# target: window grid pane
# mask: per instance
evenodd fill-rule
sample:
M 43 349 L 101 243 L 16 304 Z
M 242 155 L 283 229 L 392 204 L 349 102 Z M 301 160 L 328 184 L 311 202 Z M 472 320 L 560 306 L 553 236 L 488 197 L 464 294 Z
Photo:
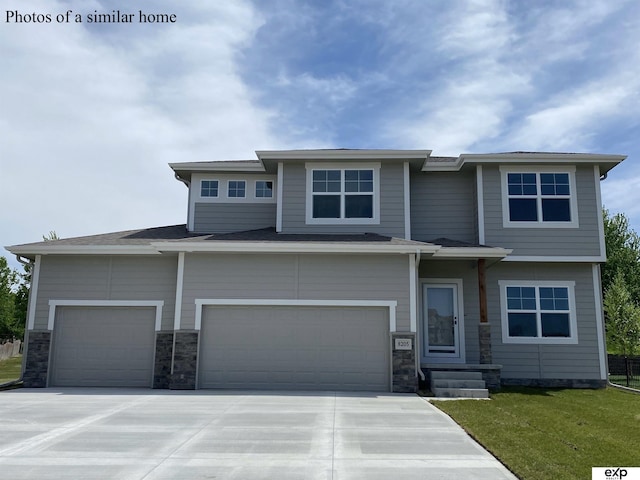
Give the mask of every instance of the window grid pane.
M 507 189 L 509 222 L 572 222 L 571 201 L 571 193 L 569 173 L 507 173 Z
M 256 181 L 256 198 L 272 198 L 273 194 L 273 182 L 269 181 Z
M 228 198 L 245 198 L 245 189 L 246 181 L 229 181 L 228 188 Z
M 201 197 L 218 197 L 218 180 L 201 180 Z
M 554 337 L 567 338 L 571 336 L 569 301 L 569 289 L 565 287 L 547 287 L 507 286 L 505 290 L 507 306 L 507 318 L 509 337 L 526 337 L 543 338 Z
M 313 170 L 311 179 L 312 187 L 312 218 L 374 218 L 373 209 L 374 173 L 372 169 L 347 169 L 343 170 Z M 329 197 L 323 201 L 321 197 Z

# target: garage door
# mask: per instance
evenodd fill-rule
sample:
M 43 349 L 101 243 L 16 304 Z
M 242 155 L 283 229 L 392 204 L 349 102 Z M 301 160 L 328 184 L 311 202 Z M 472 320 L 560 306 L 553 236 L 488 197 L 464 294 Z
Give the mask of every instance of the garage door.
M 155 308 L 93 307 L 89 308 L 71 307 L 57 307 L 54 328 L 52 366 L 50 386 L 110 386 L 151 387 L 154 352 L 155 334 Z
M 389 329 L 388 308 L 268 306 L 234 307 L 205 306 L 203 314 L 199 358 L 199 388 L 327 390 L 389 391 Z

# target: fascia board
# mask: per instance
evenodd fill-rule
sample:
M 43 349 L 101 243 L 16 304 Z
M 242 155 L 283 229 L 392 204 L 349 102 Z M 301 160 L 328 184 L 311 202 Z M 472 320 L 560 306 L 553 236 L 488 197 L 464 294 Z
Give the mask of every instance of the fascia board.
M 159 254 L 158 250 L 150 245 L 55 245 L 33 246 L 26 245 L 24 246 L 13 246 L 5 247 L 8 251 L 15 255 L 37 255 L 60 254 L 88 255 L 105 254 L 134 255 L 144 255 Z
M 184 172 L 186 171 L 195 173 L 196 172 L 259 172 L 264 173 L 265 169 L 263 163 L 258 161 L 254 163 L 237 163 L 233 161 L 217 162 L 213 164 L 210 164 L 198 162 L 176 163 L 170 163 L 169 166 L 176 172 Z
M 461 163 L 507 163 L 514 160 L 542 163 L 554 163 L 561 162 L 580 163 L 612 163 L 616 164 L 621 162 L 628 157 L 624 155 L 590 154 L 573 154 L 569 153 L 565 154 L 536 153 L 514 154 L 502 153 L 500 154 L 464 154 L 460 155 Z
M 151 244 L 159 251 L 166 252 L 173 251 L 196 252 L 223 252 L 286 253 L 320 253 L 385 254 L 412 254 L 418 252 L 422 254 L 435 254 L 441 247 L 435 245 L 431 246 L 389 245 L 383 246 L 358 243 L 347 243 L 341 244 L 317 242 L 196 242 L 155 242 Z
M 417 159 L 424 160 L 430 156 L 432 150 L 287 150 L 283 151 L 257 151 L 255 152 L 260 160 L 309 160 L 328 159 L 326 160 L 355 159 L 359 160 L 366 159 L 370 160 L 377 159 L 393 159 L 404 160 Z
M 477 247 L 443 247 L 433 254 L 433 258 L 506 258 L 512 251 L 512 249 L 506 249 L 493 247 L 487 248 Z

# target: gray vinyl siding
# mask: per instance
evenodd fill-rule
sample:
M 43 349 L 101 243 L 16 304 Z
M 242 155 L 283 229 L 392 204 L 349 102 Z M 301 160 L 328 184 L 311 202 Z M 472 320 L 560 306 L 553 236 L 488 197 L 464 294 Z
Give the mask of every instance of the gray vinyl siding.
M 283 185 L 279 186 L 283 189 L 282 216 L 282 233 L 329 233 L 333 234 L 374 233 L 387 236 L 404 238 L 404 172 L 402 163 L 382 163 L 380 170 L 380 224 L 352 225 L 306 225 L 306 169 L 304 164 L 285 164 L 283 174 Z M 357 167 L 357 163 L 353 163 L 354 167 Z
M 412 239 L 425 241 L 443 237 L 473 243 L 477 242 L 475 225 L 477 222 L 476 218 L 475 173 L 471 170 L 458 172 L 423 172 L 411 174 L 411 231 Z
M 259 229 L 271 227 L 275 227 L 276 219 L 276 203 L 229 203 L 213 202 L 211 203 L 195 203 L 194 218 L 194 231 L 198 233 L 228 233 Z
M 88 256 L 48 255 L 42 257 L 40 270 L 35 317 L 35 330 L 47 329 L 49 309 L 49 300 L 129 300 L 164 301 L 162 312 L 162 329 L 173 329 L 177 267 L 177 256 Z
M 578 211 L 579 228 L 503 228 L 503 220 L 500 172 L 498 166 L 486 165 L 483 167 L 484 193 L 485 231 L 486 244 L 514 249 L 512 255 L 525 256 L 539 255 L 552 256 L 600 256 L 600 250 L 598 224 L 601 214 L 601 205 L 597 205 L 593 166 L 576 166 L 576 188 Z
M 478 338 L 479 306 L 477 270 L 472 267 L 474 261 L 458 261 L 433 260 L 420 262 L 419 275 L 420 280 L 435 278 L 444 279 L 462 279 L 463 285 L 462 289 L 464 314 L 465 354 L 466 363 L 479 363 L 479 342 Z M 418 328 L 421 343 L 422 324 Z M 420 286 L 420 296 L 422 291 Z
M 599 355 L 592 270 L 591 264 L 560 264 L 556 265 L 528 263 L 508 264 L 503 263 L 487 269 L 487 292 L 488 312 L 491 328 L 494 363 L 503 365 L 502 377 L 508 379 L 600 379 Z M 575 281 L 575 293 L 578 334 L 578 344 L 571 345 L 502 344 L 502 335 L 500 303 L 498 280 L 560 280 Z
M 304 255 L 282 254 L 265 255 L 257 254 L 210 254 L 188 253 L 185 257 L 181 329 L 191 329 L 195 328 L 195 299 L 273 299 L 330 300 L 372 300 L 397 301 L 397 331 L 410 331 L 409 304 L 409 261 L 406 255 L 375 256 L 365 255 Z

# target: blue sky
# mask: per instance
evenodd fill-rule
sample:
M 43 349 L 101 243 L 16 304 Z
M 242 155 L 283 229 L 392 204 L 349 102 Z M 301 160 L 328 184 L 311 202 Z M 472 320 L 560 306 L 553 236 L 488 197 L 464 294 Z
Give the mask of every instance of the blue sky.
M 640 223 L 640 1 L 377 1 L 373 0 L 180 2 L 164 0 L 133 3 L 122 0 L 0 0 L 0 59 L 2 63 L 0 119 L 0 202 L 0 245 L 33 242 L 52 229 L 64 237 L 185 222 L 187 189 L 172 177 L 168 162 L 254 158 L 254 150 L 298 148 L 425 148 L 437 155 L 525 150 L 627 154 L 629 158 L 603 182 L 603 200 L 610 210 L 627 214 L 638 232 Z M 148 13 L 176 13 L 176 24 L 30 24 L 6 22 L 6 10 L 23 13 L 110 13 L 114 10 L 135 13 L 140 9 Z

